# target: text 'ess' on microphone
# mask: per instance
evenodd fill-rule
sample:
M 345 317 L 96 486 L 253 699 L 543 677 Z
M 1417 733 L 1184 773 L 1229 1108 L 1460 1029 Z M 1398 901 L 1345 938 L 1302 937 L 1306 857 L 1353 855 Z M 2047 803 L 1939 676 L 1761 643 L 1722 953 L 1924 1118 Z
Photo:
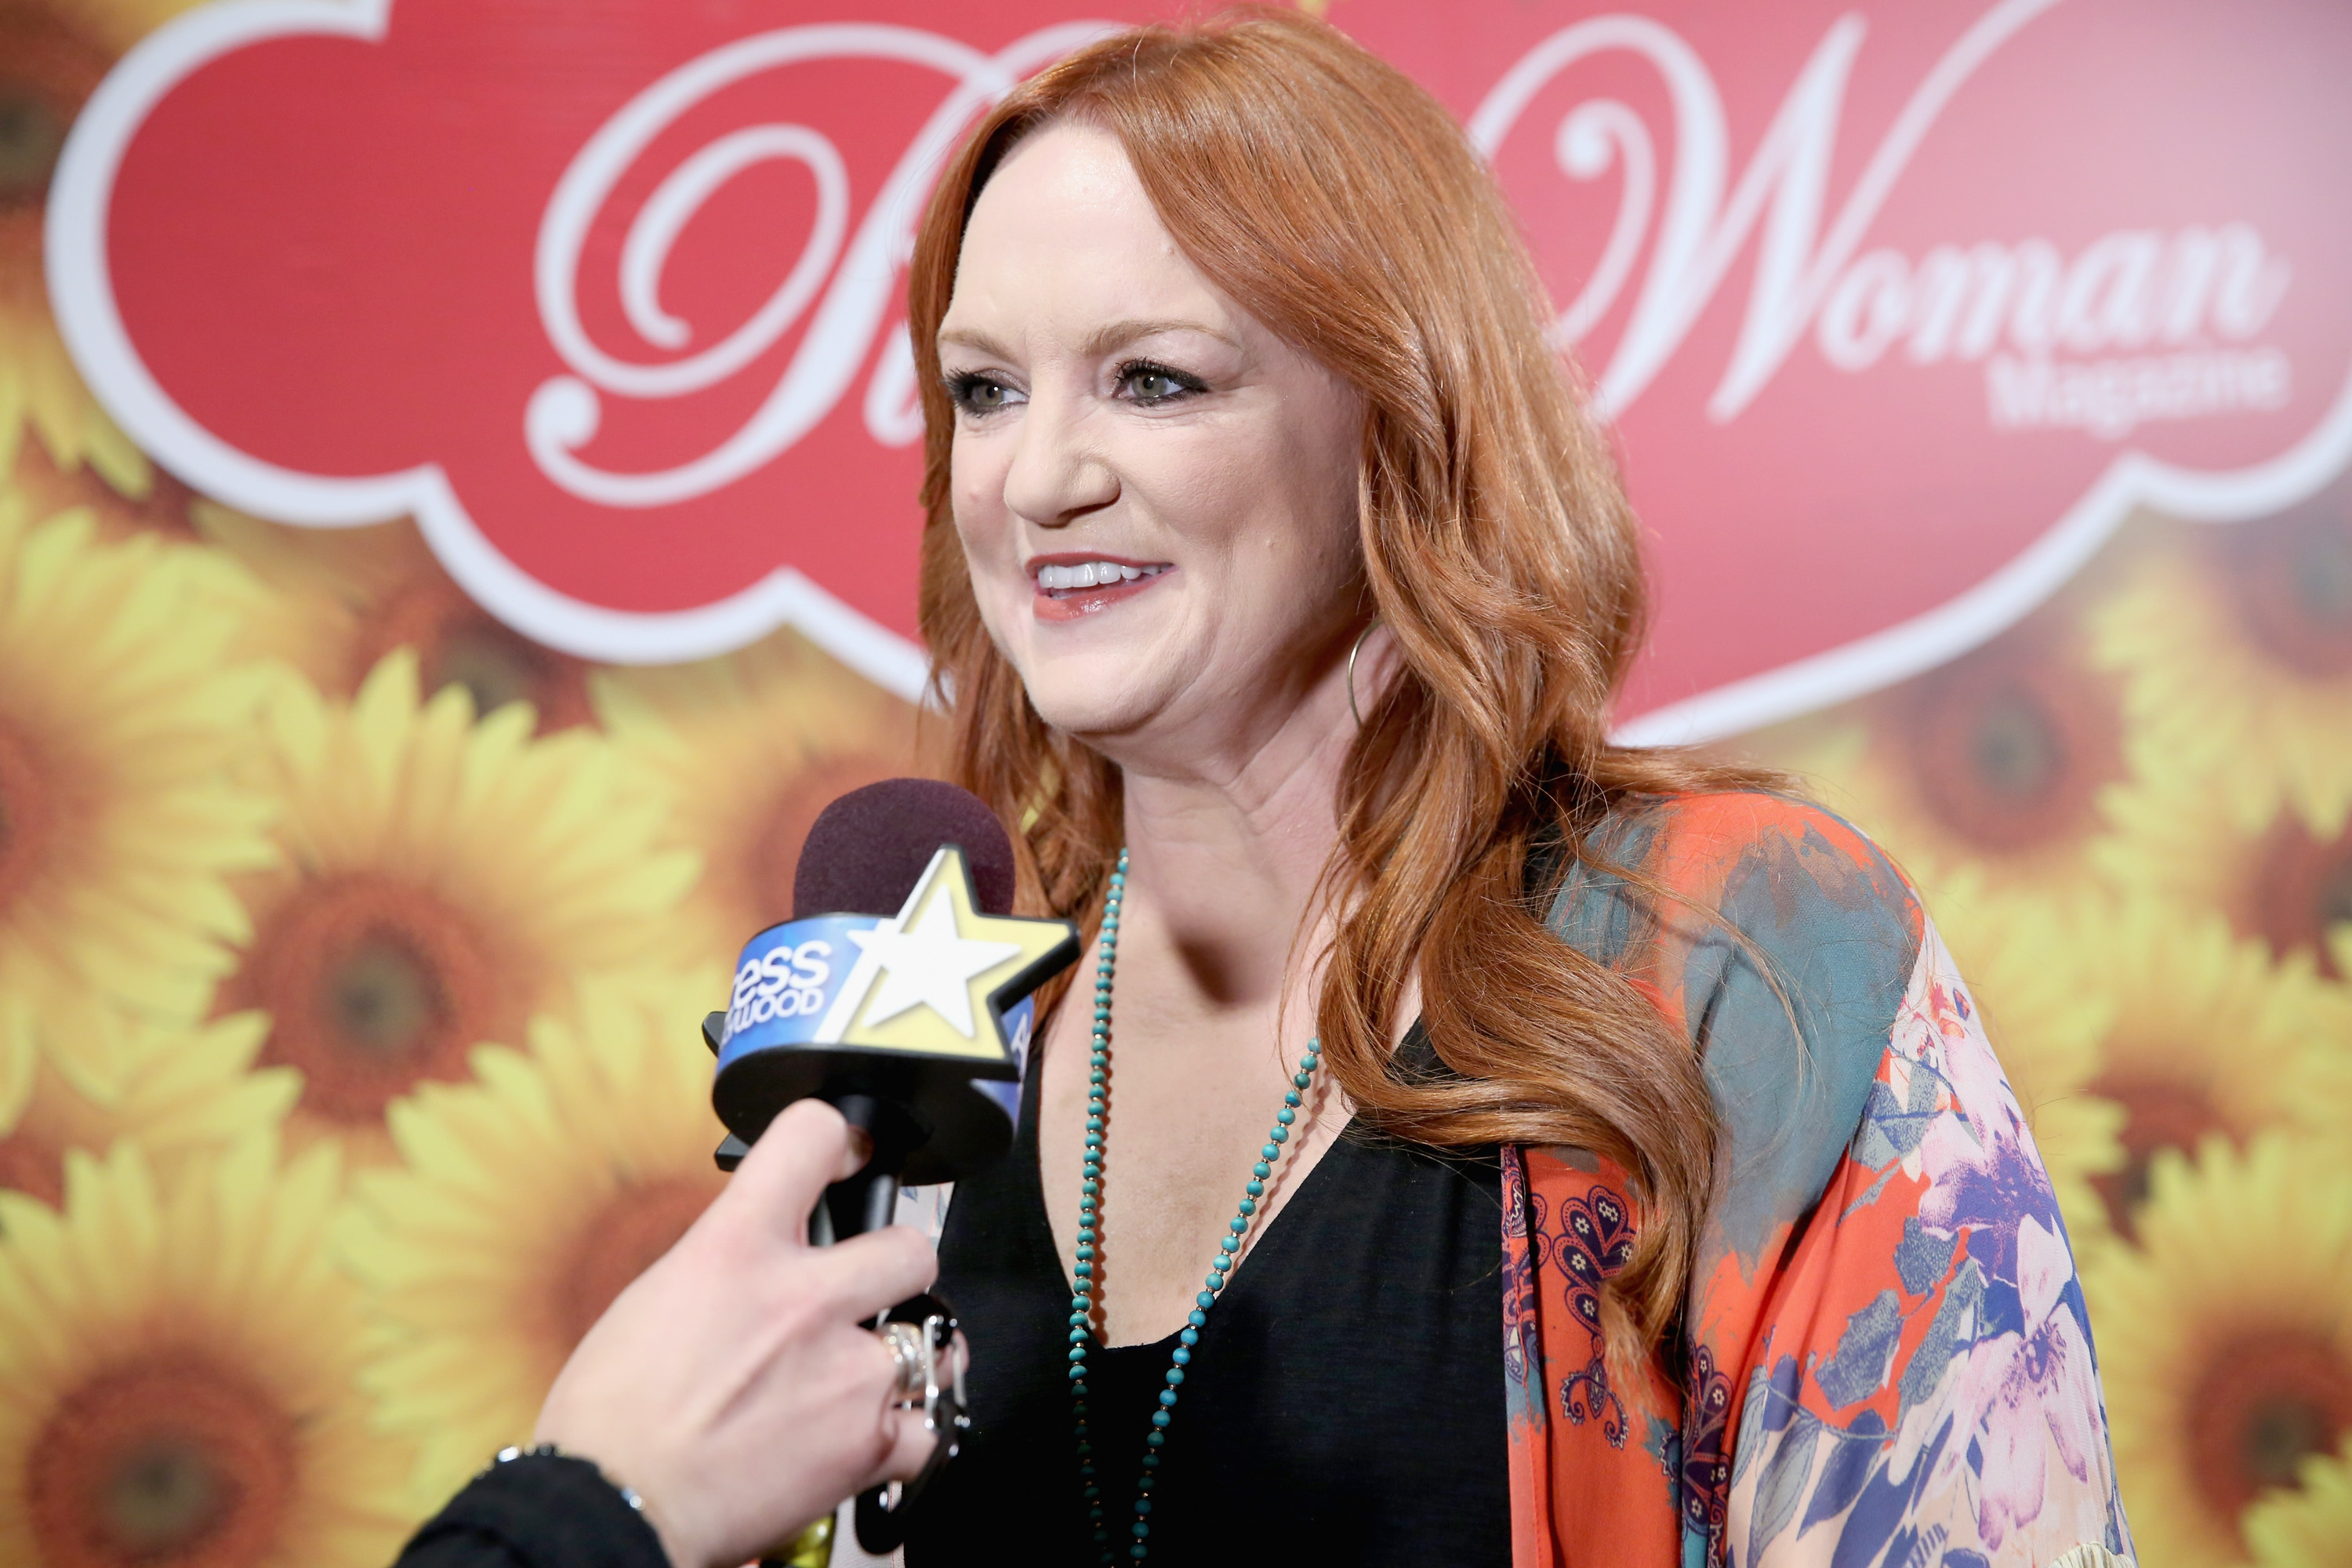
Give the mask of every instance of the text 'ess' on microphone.
M 704 1038 L 719 1058 L 712 1104 L 730 1135 L 717 1157 L 730 1170 L 786 1104 L 810 1096 L 828 1100 L 871 1142 L 871 1156 L 859 1173 L 828 1191 L 826 1207 L 836 1237 L 889 1224 L 899 1186 L 952 1181 L 1002 1156 L 1010 1145 L 1036 987 L 1076 959 L 1078 933 L 1067 921 L 1011 918 L 1014 877 L 1012 844 L 993 814 L 976 795 L 940 782 L 907 778 L 871 784 L 834 800 L 812 826 L 795 869 L 793 920 L 759 932 L 743 948 L 727 1009 L 705 1017 Z

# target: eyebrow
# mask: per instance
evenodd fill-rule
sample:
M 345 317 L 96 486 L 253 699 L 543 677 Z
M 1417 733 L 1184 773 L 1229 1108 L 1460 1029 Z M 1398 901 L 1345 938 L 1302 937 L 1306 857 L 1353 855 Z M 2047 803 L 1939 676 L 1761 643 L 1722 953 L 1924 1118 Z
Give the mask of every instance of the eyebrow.
M 973 349 L 985 355 L 1000 359 L 1009 359 L 1013 357 L 1003 345 L 988 333 L 975 330 L 951 330 L 939 332 L 937 342 L 942 346 L 955 344 Z
M 1082 353 L 1090 357 L 1103 355 L 1126 343 L 1162 332 L 1192 331 L 1238 349 L 1242 346 L 1227 333 L 1200 321 L 1181 318 L 1160 319 L 1130 319 L 1107 323 L 1091 333 L 1082 346 Z M 1014 358 L 1007 348 L 989 333 L 974 329 L 956 329 L 940 332 L 938 341 L 941 345 L 958 344 L 1000 359 Z
M 1132 319 L 1108 323 L 1090 334 L 1084 346 L 1085 353 L 1090 356 L 1105 354 L 1120 346 L 1144 337 L 1172 331 L 1192 331 L 1213 338 L 1236 348 L 1241 346 L 1227 334 L 1204 323 L 1182 318 Z

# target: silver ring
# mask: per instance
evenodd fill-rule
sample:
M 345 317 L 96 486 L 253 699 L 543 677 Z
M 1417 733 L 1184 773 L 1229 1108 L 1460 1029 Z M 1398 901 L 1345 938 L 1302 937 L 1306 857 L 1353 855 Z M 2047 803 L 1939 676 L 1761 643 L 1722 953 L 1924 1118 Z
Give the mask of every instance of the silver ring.
M 930 1370 L 927 1365 L 925 1335 L 919 1326 L 901 1321 L 883 1324 L 878 1334 L 893 1356 L 894 1374 L 890 1403 L 902 1404 L 921 1398 L 929 1380 Z

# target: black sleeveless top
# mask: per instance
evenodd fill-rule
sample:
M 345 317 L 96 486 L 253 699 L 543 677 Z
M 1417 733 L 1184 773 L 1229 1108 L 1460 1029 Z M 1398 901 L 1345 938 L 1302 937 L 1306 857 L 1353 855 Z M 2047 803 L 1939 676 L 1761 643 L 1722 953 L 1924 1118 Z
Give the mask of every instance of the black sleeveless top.
M 1440 1154 L 1349 1126 L 1267 1226 L 1210 1312 L 1176 1408 L 1153 1491 L 1150 1563 L 1192 1565 L 1239 1561 L 1461 1568 L 1508 1564 L 1510 1538 L 1500 1282 L 1500 1178 L 1496 1150 Z M 905 1558 L 910 1568 L 1011 1561 L 1040 1568 L 1092 1568 L 1100 1561 L 1080 1494 L 1067 1377 L 1071 1289 L 1043 1205 L 1035 1123 L 1039 1071 L 1032 1064 L 1013 1152 L 990 1171 L 958 1184 L 943 1228 L 938 1290 L 956 1310 L 971 1346 L 972 1433 L 916 1512 Z M 1124 1565 L 1146 1434 L 1176 1341 L 1089 1352 L 1088 1416 L 1107 1523 Z M 1434 1068 L 1434 1055 L 1416 1024 L 1399 1057 Z M 1235 1196 L 1247 1174 L 1246 1149 L 1236 1152 Z

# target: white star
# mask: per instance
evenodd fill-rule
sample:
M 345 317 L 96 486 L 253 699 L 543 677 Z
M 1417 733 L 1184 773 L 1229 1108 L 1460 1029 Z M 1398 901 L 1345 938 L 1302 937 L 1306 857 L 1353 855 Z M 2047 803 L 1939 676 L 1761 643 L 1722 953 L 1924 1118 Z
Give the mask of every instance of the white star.
M 977 1037 L 971 1000 L 970 981 L 1024 951 L 1018 943 L 966 940 L 959 933 L 953 900 L 943 893 L 931 898 L 910 929 L 901 930 L 898 921 L 888 921 L 870 931 L 848 934 L 881 968 L 862 1027 L 871 1027 L 919 1005 L 929 1005 L 969 1040 Z

